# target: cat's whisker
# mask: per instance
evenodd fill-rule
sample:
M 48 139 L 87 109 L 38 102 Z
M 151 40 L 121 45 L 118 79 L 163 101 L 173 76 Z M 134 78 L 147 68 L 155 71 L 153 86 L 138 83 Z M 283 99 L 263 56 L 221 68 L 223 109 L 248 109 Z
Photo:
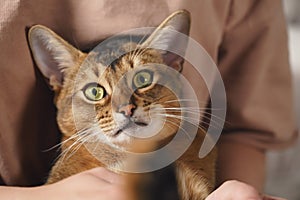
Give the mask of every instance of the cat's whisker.
M 198 102 L 199 104 L 199 101 L 191 99 L 180 99 L 176 100 L 170 100 L 163 102 L 163 103 L 167 105 L 168 103 L 172 103 L 179 102 L 177 103 L 184 102 L 193 102 L 197 103 Z M 193 107 L 189 106 L 191 107 L 183 107 L 186 108 L 196 109 L 209 110 L 224 110 L 224 108 L 212 108 L 204 106 L 204 107 L 197 106 Z M 208 103 L 205 103 L 207 102 L 203 103 L 205 105 Z
M 171 94 L 163 96 L 162 96 L 154 99 L 155 102 L 158 102 L 153 104 L 154 105 L 158 105 L 166 102 L 164 101 L 160 103 L 159 101 L 161 101 L 165 98 L 168 98 L 174 96 Z
M 203 109 L 191 108 L 181 107 L 175 108 L 177 107 L 165 107 L 161 108 L 156 108 L 156 110 L 163 110 L 173 112 L 183 112 L 187 113 L 200 114 L 209 114 L 214 117 L 217 118 L 222 119 L 218 116 L 212 115 L 212 114 Z
M 168 118 L 170 119 L 166 119 L 166 123 L 167 122 L 184 131 L 184 132 L 191 141 L 191 138 L 187 131 L 182 127 L 180 126 L 181 125 L 175 122 L 172 122 L 171 119 L 173 118 Z M 175 130 L 175 129 L 167 124 L 164 125 L 166 125 L 174 130 Z M 159 116 L 163 116 L 161 115 L 156 115 Z
M 188 132 L 179 124 L 176 122 L 170 121 L 173 119 L 171 118 L 170 118 L 165 121 L 171 124 L 180 129 L 185 133 L 189 140 L 192 140 L 192 138 Z M 193 125 L 202 130 L 204 130 L 204 127 L 200 126 L 201 125 L 197 126 L 193 124 Z
M 68 141 L 74 139 L 72 140 L 76 139 L 68 148 L 64 149 L 58 157 L 62 157 L 62 160 L 64 160 L 66 156 L 76 145 L 84 143 L 82 141 L 82 140 L 90 135 L 91 134 L 87 134 L 92 131 L 93 131 L 93 129 L 98 125 L 93 125 L 93 126 L 87 129 L 85 129 L 85 128 L 78 132 L 74 135 L 67 139 Z M 65 139 L 64 143 L 66 141 Z
M 85 133 L 86 132 L 84 132 L 80 134 L 76 134 L 67 139 L 62 142 L 61 142 L 60 147 L 60 149 L 62 144 L 63 146 L 63 144 L 68 142 L 77 138 L 84 137 Z M 71 147 L 69 147 L 65 149 L 57 156 L 56 160 L 57 160 L 65 155 L 70 149 L 69 148 Z M 75 144 L 78 139 L 74 142 Z
M 68 159 L 75 154 L 82 145 L 89 141 L 93 138 L 95 137 L 95 133 L 99 134 L 99 130 L 100 130 L 98 126 L 96 124 L 94 125 L 90 128 L 88 129 L 89 133 L 88 135 L 84 135 L 84 137 L 79 137 L 77 141 L 74 142 L 77 143 L 77 146 L 73 146 L 72 150 L 73 151 L 69 152 L 69 156 L 65 159 Z M 97 145 L 99 144 L 98 142 Z
M 63 150 L 59 156 L 60 157 L 62 157 L 62 161 L 64 161 L 66 157 L 66 156 L 74 147 L 80 143 L 79 140 L 81 138 L 87 137 L 85 136 L 87 135 L 82 135 L 81 137 L 76 140 L 69 146 L 67 147 L 69 148 L 64 149 L 64 152 Z
M 188 113 L 196 116 L 195 117 L 195 118 L 201 115 L 202 113 L 202 116 L 201 117 L 210 121 L 214 123 L 218 126 L 221 124 L 220 120 L 224 123 L 226 123 L 226 121 L 217 116 L 215 116 L 208 112 L 204 111 L 187 110 L 186 110 L 183 108 L 157 108 L 157 110 L 167 111 L 171 110 L 171 112 L 180 113 Z
M 202 127 L 200 123 L 198 124 L 197 122 L 199 121 L 194 121 L 195 119 L 187 117 L 180 116 L 168 114 L 156 114 L 158 115 L 167 117 L 177 119 L 179 119 L 191 124 L 199 128 L 203 129 L 205 127 Z M 220 128 L 222 127 L 218 127 L 210 124 L 206 122 L 200 122 L 203 124 L 209 125 L 217 129 Z
M 192 114 L 199 115 L 203 114 L 202 118 L 203 117 L 212 121 L 216 123 L 219 123 L 215 120 L 219 120 L 223 122 L 224 123 L 228 123 L 227 121 L 223 119 L 219 116 L 214 115 L 209 112 L 206 111 L 202 109 L 196 108 L 192 107 L 188 107 L 172 108 L 165 107 L 163 108 L 158 108 L 155 110 L 161 110 L 175 112 L 180 112 Z M 209 116 L 206 116 L 207 115 Z
M 97 152 L 100 152 L 96 150 L 98 150 L 98 148 L 100 144 L 99 141 L 95 146 L 91 152 L 92 152 L 92 155 L 97 155 Z
M 88 140 L 90 140 L 91 137 L 93 137 L 93 135 L 87 135 L 85 138 L 80 140 L 77 144 L 77 146 L 74 146 L 74 149 L 73 147 L 71 152 L 70 150 L 69 156 L 65 159 L 68 159 L 74 155 L 80 148 L 81 146 L 85 144 Z
M 197 100 L 191 99 L 174 99 L 166 101 L 166 103 L 176 102 L 183 101 L 197 102 Z
M 170 125 L 168 124 L 164 124 L 171 129 L 173 130 L 171 131 L 176 131 L 176 129 Z M 177 126 L 176 127 L 178 128 L 178 124 L 176 124 Z M 169 120 L 165 120 L 168 122 L 169 122 Z
M 75 142 L 67 149 L 66 150 L 63 155 L 62 160 L 64 160 L 62 161 L 67 160 L 74 155 L 75 152 L 76 154 L 77 150 L 85 143 L 82 143 L 78 141 L 76 142 Z
M 197 110 L 201 111 L 206 110 L 225 110 L 223 109 L 213 108 L 199 107 L 177 107 L 181 109 Z M 176 109 L 176 107 L 173 108 Z
M 175 99 L 171 100 L 165 101 L 165 103 L 180 102 L 193 102 L 205 105 L 207 105 L 207 101 L 201 101 L 193 99 Z
M 85 134 L 85 132 L 80 132 L 79 134 L 79 132 L 71 136 L 67 139 L 49 148 L 43 151 L 44 152 L 50 151 L 58 147 L 59 147 L 64 144 L 71 140 L 75 139 L 75 138 L 80 136 L 81 135 Z
M 159 108 L 157 109 L 166 110 L 178 110 L 182 112 L 186 112 L 191 114 L 195 113 L 196 114 L 203 114 L 203 117 L 207 119 L 209 119 L 217 124 L 221 122 L 219 122 L 217 121 L 221 121 L 224 123 L 228 124 L 229 122 L 219 116 L 218 116 L 206 111 L 215 111 L 213 110 L 220 111 L 225 109 L 220 108 L 216 108 L 198 107 L 176 107 L 172 108 L 166 107 L 167 105 L 163 108 Z M 165 103 L 170 102 L 168 103 L 174 102 L 178 102 L 181 100 L 173 100 L 164 102 Z M 190 99 L 180 99 L 186 101 L 190 101 Z M 215 120 L 213 119 L 214 117 L 215 119 Z M 204 116 L 207 115 L 209 116 Z
M 83 143 L 77 143 L 75 144 L 74 142 L 74 146 L 65 154 L 65 158 L 62 160 L 67 160 L 73 156 L 74 154 L 75 153 L 76 153 L 78 149 L 79 149 L 82 144 Z
M 172 124 L 183 131 L 185 133 L 189 140 L 192 140 L 191 136 L 189 134 L 185 129 L 175 122 L 173 122 L 169 119 L 170 120 L 166 120 L 167 122 Z
M 181 116 L 185 121 L 189 122 L 193 122 L 192 124 L 196 126 L 198 125 L 195 123 L 210 125 L 215 128 L 222 128 L 220 125 L 215 122 L 215 125 L 211 125 L 210 123 L 203 121 L 199 122 L 201 121 L 194 118 L 190 117 Z M 175 117 L 177 115 L 170 115 L 170 114 L 167 116 L 171 117 Z

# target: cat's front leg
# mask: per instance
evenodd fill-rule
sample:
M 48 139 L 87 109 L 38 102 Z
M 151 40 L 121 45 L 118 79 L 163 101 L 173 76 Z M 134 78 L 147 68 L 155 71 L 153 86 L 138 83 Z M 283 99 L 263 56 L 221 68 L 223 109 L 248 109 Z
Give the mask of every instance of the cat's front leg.
M 213 150 L 209 155 L 202 159 L 199 159 L 196 155 L 194 156 L 185 155 L 180 159 L 176 163 L 176 176 L 178 184 L 178 189 L 181 196 L 182 200 L 203 200 L 211 193 L 215 186 L 215 166 L 216 150 Z

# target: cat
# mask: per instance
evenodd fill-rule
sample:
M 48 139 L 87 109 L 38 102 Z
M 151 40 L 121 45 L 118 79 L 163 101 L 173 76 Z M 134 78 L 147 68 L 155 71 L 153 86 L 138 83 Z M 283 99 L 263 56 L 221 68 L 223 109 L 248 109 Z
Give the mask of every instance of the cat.
M 180 92 L 181 88 L 176 73 L 166 73 L 162 75 L 162 65 L 173 69 L 180 73 L 184 61 L 182 57 L 170 52 L 166 52 L 148 47 L 155 46 L 163 46 L 176 45 L 185 52 L 187 44 L 178 43 L 173 36 L 164 30 L 172 29 L 188 36 L 190 28 L 190 13 L 185 10 L 180 10 L 173 13 L 167 18 L 149 35 L 142 40 L 127 40 L 121 37 L 116 37 L 104 44 L 102 50 L 85 53 L 75 48 L 47 27 L 40 25 L 36 25 L 30 28 L 28 35 L 29 44 L 35 63 L 55 93 L 54 102 L 57 108 L 57 122 L 62 133 L 61 149 L 63 153 L 52 168 L 47 183 L 53 183 L 88 169 L 100 166 L 115 170 L 126 160 L 122 152 L 123 149 L 135 151 L 141 151 L 136 146 L 153 146 L 157 149 L 169 143 L 173 138 L 181 123 L 180 100 L 167 86 L 171 86 Z M 174 167 L 180 199 L 187 200 L 205 199 L 215 186 L 215 174 L 216 148 L 203 159 L 199 159 L 198 153 L 206 133 L 200 127 L 193 142 L 184 153 L 171 167 Z M 160 125 L 163 120 L 162 114 L 165 120 L 158 134 L 150 138 L 142 139 L 133 136 L 139 134 L 139 129 L 149 133 L 153 129 L 148 127 L 151 120 L 150 111 L 154 108 L 159 113 L 153 121 Z M 97 144 L 97 152 L 93 154 L 86 143 Z M 157 63 L 157 66 L 148 66 L 148 63 Z M 130 74 L 124 78 L 121 77 L 125 74 Z M 74 109 L 78 110 L 74 116 Z M 112 99 L 113 93 L 117 95 Z

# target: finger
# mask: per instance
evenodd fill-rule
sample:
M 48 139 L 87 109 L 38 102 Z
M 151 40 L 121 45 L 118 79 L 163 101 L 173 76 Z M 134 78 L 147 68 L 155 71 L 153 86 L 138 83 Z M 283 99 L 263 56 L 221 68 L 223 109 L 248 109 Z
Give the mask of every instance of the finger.
M 271 196 L 265 195 L 263 195 L 263 200 L 288 200 L 283 198 Z
M 230 194 L 231 192 L 232 191 L 222 188 L 224 187 L 220 187 L 218 188 L 209 195 L 205 200 L 211 200 L 226 199 L 232 199 Z
M 262 198 L 256 190 L 251 186 L 239 181 L 231 180 L 232 181 L 227 181 L 224 183 L 207 197 L 206 200 L 217 200 L 221 199 L 228 200 L 238 200 L 242 199 L 253 200 L 262 200 Z
M 102 167 L 99 167 L 92 169 L 86 172 L 106 182 L 113 184 L 124 184 L 124 177 L 123 177 L 119 174 L 113 172 L 109 170 Z

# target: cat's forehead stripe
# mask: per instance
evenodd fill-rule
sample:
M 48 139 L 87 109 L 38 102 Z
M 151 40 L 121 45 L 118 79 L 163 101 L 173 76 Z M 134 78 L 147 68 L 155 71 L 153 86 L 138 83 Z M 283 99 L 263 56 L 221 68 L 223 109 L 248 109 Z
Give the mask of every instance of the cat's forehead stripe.
M 139 44 L 146 40 L 148 36 L 140 35 L 118 35 L 102 42 L 92 50 L 92 53 L 96 55 L 94 58 L 96 63 L 100 63 L 105 66 L 109 66 L 113 68 L 114 68 L 119 59 L 127 53 L 130 53 L 127 51 L 129 50 L 124 48 L 124 45 L 130 43 L 134 43 Z
M 97 76 L 95 77 L 99 77 L 100 73 L 99 75 L 99 68 L 95 66 L 93 66 L 92 69 L 93 73 Z

